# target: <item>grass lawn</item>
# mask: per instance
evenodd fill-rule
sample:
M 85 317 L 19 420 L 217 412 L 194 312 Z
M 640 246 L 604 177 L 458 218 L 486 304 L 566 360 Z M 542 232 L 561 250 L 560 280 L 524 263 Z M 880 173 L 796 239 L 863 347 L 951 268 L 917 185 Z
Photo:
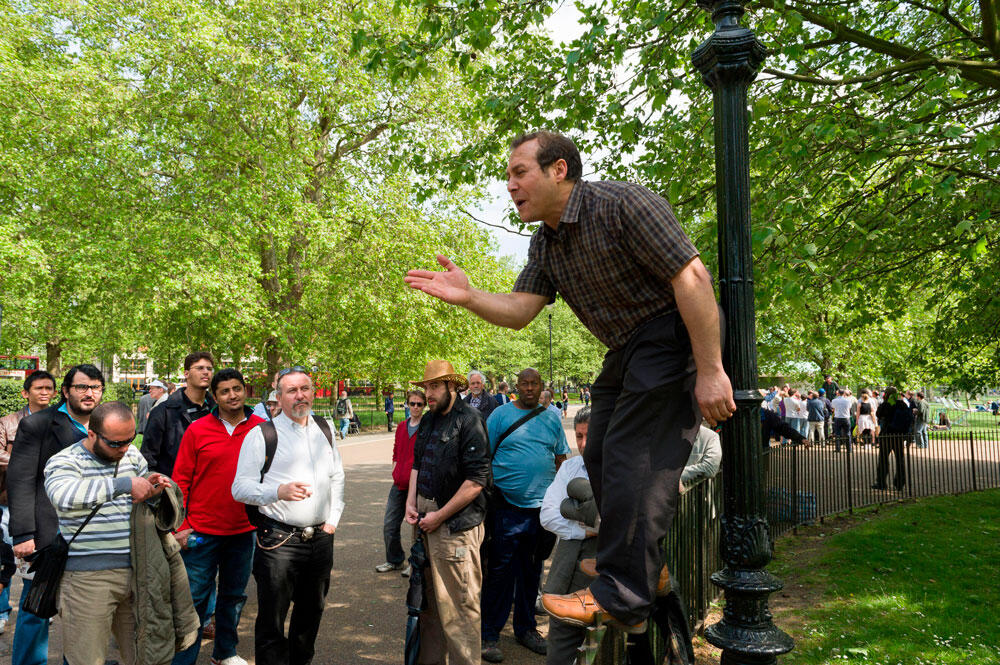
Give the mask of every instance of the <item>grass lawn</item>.
M 861 663 L 897 665 L 1000 663 L 1000 490 L 939 497 L 812 526 L 778 540 L 772 571 L 785 582 L 786 589 L 771 596 L 776 623 L 796 638 L 795 650 L 779 660 L 782 664 Z

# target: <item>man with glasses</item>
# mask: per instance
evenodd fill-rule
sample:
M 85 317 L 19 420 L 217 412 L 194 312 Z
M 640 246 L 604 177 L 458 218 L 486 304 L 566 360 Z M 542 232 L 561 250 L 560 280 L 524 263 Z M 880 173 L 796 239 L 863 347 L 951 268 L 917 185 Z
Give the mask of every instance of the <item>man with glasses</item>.
M 259 507 L 254 522 L 257 528 L 257 548 L 252 565 L 258 596 L 258 611 L 254 633 L 256 662 L 261 664 L 306 665 L 311 662 L 328 590 L 333 560 L 334 534 L 343 510 L 344 471 L 328 422 L 310 413 L 315 394 L 311 378 L 304 368 L 294 367 L 279 374 L 276 389 L 281 411 L 272 421 L 262 423 L 247 434 L 240 451 L 232 492 L 235 501 Z M 285 618 L 294 602 L 287 637 L 285 633 Z
M 0 562 L 5 565 L 13 565 L 13 551 L 8 542 L 8 532 L 9 514 L 6 483 L 7 467 L 19 424 L 22 419 L 47 407 L 55 393 L 55 379 L 48 371 L 35 371 L 26 377 L 23 384 L 22 397 L 28 402 L 24 408 L 0 418 L 0 511 L 2 511 L 2 541 L 0 541 Z M 9 602 L 9 581 L 0 593 L 0 633 L 4 632 L 11 609 Z
M 114 633 L 123 660 L 126 665 L 136 664 L 136 606 L 131 582 L 132 564 L 130 553 L 130 519 L 133 505 L 158 495 L 171 484 L 170 479 L 155 473 L 148 476 L 146 460 L 131 444 L 136 437 L 135 421 L 130 407 L 121 402 L 107 402 L 96 407 L 90 417 L 86 435 L 73 445 L 53 455 L 44 468 L 44 486 L 47 496 L 58 515 L 58 527 L 65 540 L 71 542 L 60 588 L 60 614 L 63 632 L 63 653 L 68 664 L 105 663 L 109 644 L 108 635 Z M 80 537 L 72 539 L 79 530 Z
M 58 516 L 45 491 L 43 472 L 46 464 L 52 456 L 87 436 L 87 428 L 91 415 L 102 399 L 104 387 L 104 376 L 98 368 L 89 364 L 81 364 L 68 369 L 61 386 L 62 400 L 57 404 L 27 416 L 21 422 L 15 439 L 8 470 L 8 496 L 11 510 L 10 531 L 14 544 L 13 550 L 16 557 L 23 559 L 52 542 L 58 532 Z M 25 577 L 12 647 L 11 665 L 44 665 L 47 661 L 49 621 L 26 612 L 22 606 L 32 582 Z
M 399 423 L 396 429 L 392 460 L 394 464 L 392 474 L 393 484 L 390 488 L 384 517 L 383 532 L 386 551 L 386 561 L 375 568 L 376 572 L 383 573 L 402 569 L 405 562 L 405 555 L 401 543 L 400 528 L 404 518 L 417 433 L 427 398 L 422 390 L 409 390 L 406 397 L 410 415 L 408 419 Z
M 150 470 L 172 476 L 181 440 L 187 428 L 195 421 L 209 414 L 216 404 L 208 392 L 214 369 L 214 359 L 210 353 L 202 351 L 189 354 L 184 361 L 185 388 L 170 395 L 165 402 L 151 411 L 143 433 L 142 453 L 149 465 Z

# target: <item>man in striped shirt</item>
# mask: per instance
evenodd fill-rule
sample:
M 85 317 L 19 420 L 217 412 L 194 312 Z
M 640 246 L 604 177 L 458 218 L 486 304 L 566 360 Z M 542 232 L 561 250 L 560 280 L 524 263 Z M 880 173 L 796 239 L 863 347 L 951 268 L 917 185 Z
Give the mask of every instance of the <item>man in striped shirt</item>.
M 170 479 L 157 473 L 143 478 L 148 470 L 146 459 L 130 444 L 136 438 L 135 420 L 130 408 L 122 402 L 106 402 L 96 407 L 89 418 L 87 437 L 51 457 L 44 469 L 45 489 L 58 515 L 60 533 L 70 544 L 66 570 L 62 580 L 60 602 L 63 631 L 64 655 L 68 663 L 104 663 L 107 654 L 109 633 L 114 633 L 124 663 L 130 665 L 136 661 L 133 599 L 129 581 L 131 573 L 129 520 L 133 504 L 158 495 L 170 484 Z M 87 522 L 96 505 L 97 510 Z

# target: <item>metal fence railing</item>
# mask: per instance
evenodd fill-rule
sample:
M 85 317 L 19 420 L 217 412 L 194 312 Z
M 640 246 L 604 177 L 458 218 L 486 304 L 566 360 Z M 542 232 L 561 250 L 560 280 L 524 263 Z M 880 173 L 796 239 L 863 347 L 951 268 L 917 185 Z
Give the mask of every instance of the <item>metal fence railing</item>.
M 908 498 L 954 494 L 1000 487 L 1000 428 L 954 429 L 929 433 L 929 446 L 919 448 L 913 435 L 883 434 L 869 446 L 854 438 L 848 450 L 847 441 L 840 441 L 840 453 L 834 440 L 827 440 L 825 444 L 770 446 L 765 456 L 766 508 L 772 538 L 803 525 L 822 521 L 825 517 Z M 690 627 L 699 629 L 719 591 L 710 581 L 711 574 L 723 568 L 719 548 L 723 492 L 721 475 L 692 487 L 680 500 L 671 530 L 663 543 L 668 565 L 686 603 Z M 884 489 L 872 488 L 881 485 L 880 464 L 885 464 Z

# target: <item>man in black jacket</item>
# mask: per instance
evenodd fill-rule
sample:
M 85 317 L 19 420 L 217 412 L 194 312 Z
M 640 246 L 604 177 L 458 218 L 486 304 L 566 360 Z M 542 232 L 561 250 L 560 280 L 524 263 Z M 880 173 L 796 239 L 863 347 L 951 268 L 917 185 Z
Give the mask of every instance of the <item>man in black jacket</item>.
M 472 370 L 467 377 L 469 389 L 462 398 L 471 406 L 479 410 L 484 419 L 488 419 L 491 414 L 498 406 L 498 402 L 489 392 L 485 390 L 485 377 L 479 370 Z
M 877 460 L 876 483 L 872 485 L 872 489 L 887 490 L 888 458 L 891 453 L 895 456 L 895 465 L 894 486 L 897 491 L 901 491 L 906 483 L 904 452 L 904 443 L 910 434 L 912 428 L 913 418 L 911 407 L 899 394 L 895 387 L 891 386 L 886 389 L 885 398 L 876 413 L 880 421 L 884 419 L 885 424 L 879 434 L 878 442 L 879 451 Z
M 479 665 L 480 661 L 481 621 L 479 598 L 482 582 L 480 547 L 483 541 L 486 498 L 481 491 L 490 483 L 490 463 L 485 429 L 481 415 L 456 395 L 456 388 L 467 383 L 448 361 L 434 360 L 425 365 L 424 380 L 412 382 L 425 390 L 429 414 L 421 422 L 418 432 L 406 506 L 406 521 L 423 531 L 429 562 L 426 585 L 427 609 L 421 616 L 420 663 L 447 662 L 451 665 Z
M 90 414 L 102 399 L 105 381 L 102 372 L 94 365 L 82 364 L 69 369 L 62 382 L 60 403 L 27 416 L 20 423 L 14 443 L 8 468 L 8 495 L 10 510 L 10 533 L 13 540 L 15 557 L 24 558 L 51 543 L 58 532 L 58 517 L 45 491 L 43 471 L 48 460 L 55 454 L 86 437 Z M 47 661 L 48 621 L 26 612 L 23 606 L 32 582 L 25 578 L 21 598 L 22 607 L 17 616 L 12 654 L 15 665 L 42 665 Z
M 214 363 L 212 355 L 207 352 L 194 352 L 185 357 L 184 372 L 186 387 L 171 394 L 168 399 L 150 412 L 144 431 L 141 452 L 147 460 L 150 472 L 158 472 L 171 477 L 184 432 L 191 423 L 209 414 L 215 404 L 208 390 L 213 375 Z

